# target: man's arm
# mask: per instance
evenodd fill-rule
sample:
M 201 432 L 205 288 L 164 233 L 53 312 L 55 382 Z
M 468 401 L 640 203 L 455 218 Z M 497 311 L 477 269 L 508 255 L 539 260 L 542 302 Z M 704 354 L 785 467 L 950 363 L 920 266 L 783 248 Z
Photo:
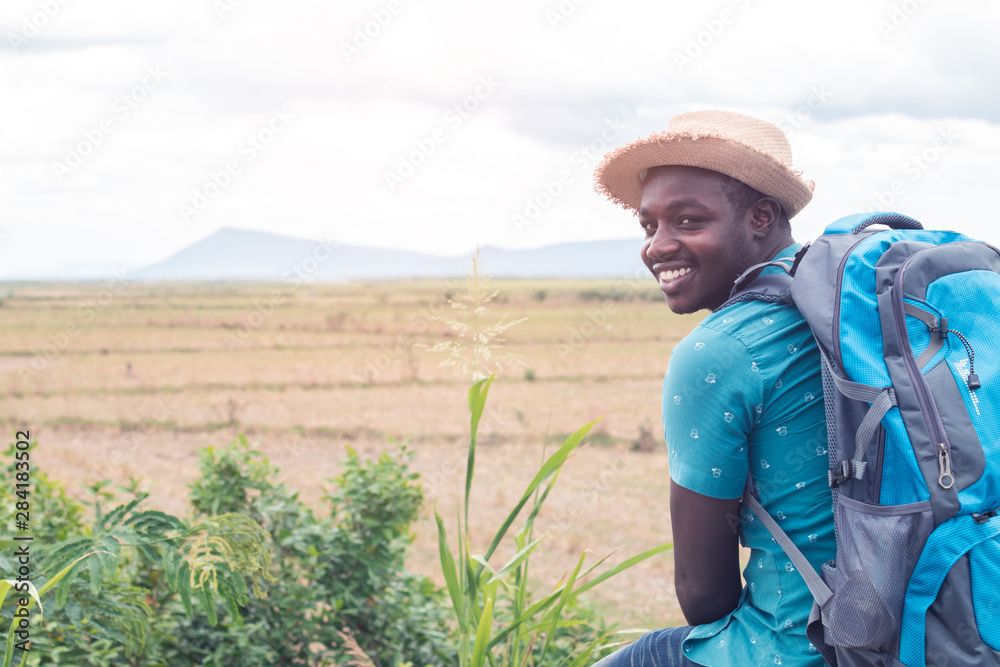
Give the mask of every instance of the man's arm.
M 676 593 L 687 622 L 693 626 L 713 622 L 736 609 L 741 593 L 742 587 L 739 569 L 738 529 L 740 499 L 721 499 L 709 497 L 689 490 L 671 481 L 670 509 L 674 548 Z

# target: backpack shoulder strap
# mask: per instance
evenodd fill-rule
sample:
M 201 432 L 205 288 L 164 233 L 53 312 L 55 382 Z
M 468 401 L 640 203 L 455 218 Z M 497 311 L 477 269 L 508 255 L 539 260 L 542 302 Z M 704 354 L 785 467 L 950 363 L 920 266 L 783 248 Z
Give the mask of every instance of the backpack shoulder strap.
M 758 518 L 768 530 L 799 572 L 817 604 L 823 608 L 833 595 L 832 591 L 798 548 L 767 512 L 757 499 L 747 490 L 743 496 L 742 501 Z
M 791 288 L 795 271 L 810 244 L 806 244 L 793 257 L 785 257 L 752 266 L 736 279 L 729 299 L 716 310 L 741 301 L 755 300 L 792 303 Z M 741 502 L 756 515 L 798 570 L 817 604 L 822 608 L 833 596 L 832 591 L 798 548 L 770 515 L 753 494 L 749 482 Z M 766 267 L 777 267 L 782 270 L 760 274 Z
M 784 257 L 751 266 L 736 279 L 728 300 L 715 310 L 720 310 L 734 303 L 751 300 L 791 303 L 791 288 L 794 269 L 805 248 L 793 257 Z M 777 267 L 782 270 L 770 272 L 761 275 L 762 271 L 768 267 Z
M 716 310 L 740 301 L 755 300 L 791 303 L 791 284 L 798 265 L 812 243 L 807 243 L 792 257 L 784 257 L 751 266 L 737 278 L 731 291 L 729 299 Z M 892 212 L 876 212 L 874 213 L 861 213 L 843 217 L 832 223 L 825 229 L 824 234 L 858 234 L 872 225 L 880 224 L 895 229 L 924 229 L 917 220 L 901 214 Z M 760 273 L 767 267 L 779 267 L 781 272 Z

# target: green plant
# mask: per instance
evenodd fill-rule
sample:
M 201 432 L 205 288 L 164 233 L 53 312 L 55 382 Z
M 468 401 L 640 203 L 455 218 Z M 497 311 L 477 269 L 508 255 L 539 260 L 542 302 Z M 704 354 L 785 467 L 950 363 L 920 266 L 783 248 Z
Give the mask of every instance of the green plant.
M 440 365 L 452 368 L 457 375 L 469 376 L 474 381 L 484 378 L 491 373 L 495 374 L 520 367 L 525 362 L 515 355 L 499 353 L 504 340 L 501 336 L 506 330 L 522 322 L 525 318 L 509 320 L 506 313 L 493 324 L 487 322 L 491 302 L 498 300 L 498 291 L 492 289 L 490 277 L 482 272 L 479 248 L 472 257 L 472 266 L 466 277 L 466 291 L 458 297 L 452 291 L 446 292 L 446 299 L 452 310 L 452 316 L 431 315 L 430 319 L 445 322 L 455 335 L 454 339 L 436 343 L 428 349 L 433 352 L 441 352 L 447 355 Z
M 195 517 L 188 520 L 143 508 L 146 497 L 135 480 L 121 488 L 102 480 L 89 486 L 90 501 L 82 504 L 67 497 L 61 486 L 32 469 L 32 582 L 38 589 L 11 591 L 17 580 L 0 584 L 0 610 L 14 614 L 11 601 L 30 611 L 32 651 L 21 651 L 9 637 L 0 646 L 9 664 L 107 667 L 125 665 L 248 667 L 353 664 L 364 654 L 376 665 L 448 665 L 454 653 L 448 631 L 443 593 L 427 579 L 403 571 L 403 557 L 423 498 L 405 446 L 368 461 L 349 449 L 343 472 L 323 498 L 328 512 L 321 517 L 300 503 L 297 493 L 276 481 L 277 470 L 242 437 L 228 447 L 200 451 L 201 476 L 190 488 Z M 13 465 L 0 470 L 0 515 L 12 510 Z M 7 578 L 16 568 L 14 541 L 0 541 L 0 567 Z
M 247 604 L 249 594 L 263 596 L 260 580 L 267 577 L 270 555 L 266 547 L 267 534 L 243 515 L 227 514 L 191 523 L 168 514 L 140 507 L 147 497 L 135 485 L 121 488 L 132 497 L 104 512 L 104 505 L 117 499 L 104 482 L 91 485 L 93 521 L 85 524 L 81 505 L 67 498 L 61 486 L 49 480 L 41 470 L 31 470 L 30 504 L 41 511 L 34 514 L 29 552 L 30 587 L 12 577 L 0 584 L 0 609 L 10 589 L 15 591 L 11 626 L 3 645 L 2 666 L 33 664 L 41 657 L 16 641 L 15 631 L 30 632 L 33 647 L 41 639 L 49 664 L 139 664 L 148 657 L 156 635 L 154 603 L 157 597 L 176 597 L 187 615 L 194 617 L 196 601 L 212 625 L 218 622 L 216 602 L 223 602 L 233 623 L 240 623 L 239 607 Z M 4 507 L 14 507 L 10 469 L 6 466 L 0 500 Z M 4 554 L 13 554 L 26 542 L 8 539 L 2 541 Z M 4 573 L 21 571 L 6 559 L 0 563 Z M 46 535 L 62 537 L 48 542 L 39 538 Z M 13 444 L 7 453 L 12 459 L 15 452 Z
M 446 590 L 404 569 L 404 558 L 423 499 L 418 477 L 410 468 L 412 454 L 405 444 L 367 460 L 348 447 L 342 475 L 332 481 L 315 511 L 303 505 L 296 492 L 277 480 L 278 470 L 243 437 L 226 447 L 199 451 L 200 476 L 191 486 L 192 516 L 184 519 L 143 507 L 147 497 L 136 480 L 119 487 L 102 480 L 89 486 L 89 501 L 76 502 L 40 470 L 32 469 L 32 591 L 12 590 L 13 582 L 0 583 L 0 611 L 9 619 L 19 605 L 31 611 L 32 652 L 18 651 L 14 636 L 0 631 L 5 665 L 69 665 L 74 667 L 165 666 L 263 667 L 277 665 L 403 667 L 500 664 L 512 667 L 580 666 L 599 655 L 611 632 L 580 595 L 609 577 L 669 546 L 658 547 L 600 573 L 581 556 L 569 576 L 536 597 L 528 590 L 529 560 L 540 539 L 533 536 L 534 522 L 563 465 L 590 430 L 591 423 L 570 436 L 543 464 L 482 555 L 472 553 L 469 546 L 470 504 L 478 428 L 493 377 L 470 389 L 471 432 L 464 505 L 458 512 L 458 556 L 451 553 L 442 519 L 435 511 Z M 13 521 L 13 465 L 0 470 L 0 519 Z M 501 566 L 490 561 L 524 511 L 529 515 L 513 539 L 517 554 Z M 4 573 L 16 572 L 14 541 L 0 539 L 0 567 Z
M 321 499 L 329 514 L 314 512 L 300 502 L 297 494 L 275 480 L 278 470 L 242 437 L 223 450 L 207 449 L 200 453 L 201 476 L 191 487 L 192 504 L 201 515 L 231 511 L 250 517 L 272 536 L 272 583 L 266 600 L 252 600 L 243 610 L 244 628 L 210 627 L 200 619 L 182 619 L 175 630 L 176 643 L 167 655 L 172 666 L 207 664 L 229 667 L 304 664 L 350 664 L 360 650 L 378 665 L 447 665 L 453 652 L 448 634 L 443 594 L 427 579 L 404 571 L 402 559 L 411 540 L 410 527 L 423 503 L 416 475 L 409 470 L 410 453 L 404 446 L 368 461 L 348 447 L 343 473 Z
M 582 667 L 612 634 L 601 626 L 595 632 L 579 634 L 586 621 L 577 614 L 580 595 L 611 577 L 648 558 L 669 549 L 673 544 L 664 544 L 634 556 L 582 583 L 583 579 L 603 563 L 607 555 L 585 569 L 586 552 L 581 555 L 570 575 L 535 602 L 527 589 L 530 556 L 544 536 L 535 538 L 533 532 L 535 519 L 554 485 L 565 461 L 580 444 L 595 422 L 591 422 L 569 436 L 558 450 L 546 459 L 494 536 L 484 554 L 471 554 L 469 540 L 469 502 L 474 475 L 477 433 L 493 377 L 475 383 L 469 390 L 471 424 L 463 507 L 459 511 L 457 523 L 458 543 L 457 560 L 450 548 L 443 519 L 435 509 L 441 566 L 458 626 L 458 662 L 461 667 L 480 667 L 488 663 L 492 666 L 559 665 Z M 522 527 L 513 537 L 517 552 L 505 563 L 497 567 L 490 563 L 491 557 L 525 507 L 531 508 Z M 568 632 L 578 634 L 557 659 L 560 640 Z

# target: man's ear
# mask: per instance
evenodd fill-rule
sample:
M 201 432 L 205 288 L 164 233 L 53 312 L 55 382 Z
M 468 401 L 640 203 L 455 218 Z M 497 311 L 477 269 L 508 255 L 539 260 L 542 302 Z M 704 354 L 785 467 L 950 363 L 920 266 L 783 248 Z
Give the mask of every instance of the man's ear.
M 750 217 L 751 232 L 756 240 L 760 240 L 768 236 L 771 231 L 778 223 L 781 217 L 781 209 L 780 205 L 773 197 L 765 196 L 760 199 L 750 207 L 748 214 Z

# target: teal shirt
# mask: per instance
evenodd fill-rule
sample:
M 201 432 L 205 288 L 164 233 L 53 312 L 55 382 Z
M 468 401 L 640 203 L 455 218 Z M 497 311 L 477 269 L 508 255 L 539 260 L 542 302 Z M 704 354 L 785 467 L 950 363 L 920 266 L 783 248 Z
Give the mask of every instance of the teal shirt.
M 685 488 L 710 497 L 732 499 L 741 497 L 750 473 L 760 501 L 818 571 L 821 564 L 836 557 L 831 497 L 827 482 L 828 456 L 819 353 L 805 320 L 793 305 L 748 301 L 734 304 L 710 315 L 673 349 L 663 388 L 663 418 L 672 480 Z M 736 611 L 713 623 L 695 627 L 684 642 L 685 655 L 695 663 L 708 666 L 784 665 L 817 667 L 826 664 L 804 634 L 813 598 L 791 562 L 758 519 L 745 509 L 741 518 L 744 540 L 752 555 L 743 573 L 746 584 Z M 790 256 L 799 248 L 792 245 L 777 256 Z

